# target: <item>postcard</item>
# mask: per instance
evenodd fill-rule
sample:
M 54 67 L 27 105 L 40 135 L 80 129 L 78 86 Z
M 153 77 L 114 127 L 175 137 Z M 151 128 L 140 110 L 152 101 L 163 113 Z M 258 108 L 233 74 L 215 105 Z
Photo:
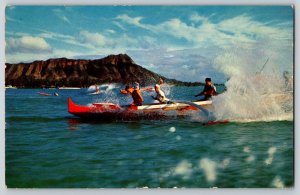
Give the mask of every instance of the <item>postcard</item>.
M 290 5 L 222 6 L 215 5 L 131 6 L 96 5 L 92 6 L 61 6 L 7 5 L 5 12 L 5 149 L 5 179 L 7 188 L 290 188 L 294 186 L 294 7 Z

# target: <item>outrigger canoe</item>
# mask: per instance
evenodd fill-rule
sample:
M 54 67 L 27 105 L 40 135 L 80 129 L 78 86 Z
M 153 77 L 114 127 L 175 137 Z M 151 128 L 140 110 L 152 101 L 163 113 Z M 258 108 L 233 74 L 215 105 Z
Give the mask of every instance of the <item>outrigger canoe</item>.
M 51 94 L 42 92 L 36 92 L 40 95 L 45 96 L 51 96 Z
M 199 111 L 199 107 L 209 109 L 212 107 L 212 100 L 206 101 L 200 101 L 192 102 L 194 106 L 189 104 L 183 103 L 159 104 L 148 104 L 140 106 L 122 106 L 111 103 L 93 103 L 89 105 L 78 105 L 73 102 L 71 98 L 68 98 L 68 112 L 76 116 L 87 119 L 112 120 L 118 119 L 125 120 L 155 119 L 159 119 L 179 117 L 184 117 L 188 115 L 192 112 Z

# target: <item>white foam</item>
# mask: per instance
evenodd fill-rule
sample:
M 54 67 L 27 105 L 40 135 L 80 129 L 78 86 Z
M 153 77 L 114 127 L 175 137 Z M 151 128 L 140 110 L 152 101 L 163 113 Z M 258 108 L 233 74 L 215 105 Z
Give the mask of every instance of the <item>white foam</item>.
M 105 94 L 106 93 L 112 90 L 113 89 L 117 88 L 119 86 L 115 83 L 110 83 L 112 84 L 104 84 L 99 87 L 102 88 L 106 88 L 105 90 Z
M 176 128 L 174 127 L 170 127 L 169 130 L 170 132 L 174 133 L 176 130 Z
M 119 85 L 115 83 L 110 83 L 112 84 L 103 84 L 99 86 L 99 88 L 101 92 L 100 94 L 102 94 L 102 98 L 105 98 L 100 100 L 102 101 L 116 104 L 120 104 L 120 102 L 122 99 L 123 98 L 129 98 L 129 96 L 122 96 L 122 98 L 117 98 L 116 99 L 117 95 L 114 91 L 113 89 L 118 88 L 119 86 Z
M 271 156 L 273 156 L 274 152 L 275 153 L 277 149 L 276 147 L 270 147 L 268 150 L 268 154 Z
M 87 92 L 92 92 L 96 91 L 96 85 L 94 85 L 90 86 L 87 90 Z M 97 87 L 99 88 L 98 84 Z
M 276 176 L 273 180 L 271 185 L 277 188 L 284 188 L 285 186 L 282 180 L 279 176 Z
M 181 136 L 177 135 L 179 136 L 176 136 L 176 140 L 180 141 L 182 139 Z
M 161 89 L 168 98 L 172 98 L 170 97 L 171 89 L 173 86 L 166 83 L 164 83 L 160 86 L 161 88 Z
M 217 169 L 217 163 L 212 160 L 211 160 L 208 158 L 204 158 L 200 160 L 199 164 L 199 168 L 203 170 L 206 178 L 207 182 L 215 182 L 217 178 L 217 172 L 216 167 Z
M 251 151 L 249 147 L 247 146 L 246 145 L 243 149 L 243 152 L 248 153 L 252 152 Z
M 265 161 L 265 164 L 268 165 L 272 164 L 273 159 L 274 155 L 275 154 L 277 149 L 275 148 L 277 147 L 270 147 L 268 150 L 268 157 Z
M 185 178 L 189 178 L 192 173 L 192 164 L 185 160 L 181 162 L 175 167 L 174 171 L 174 175 L 180 175 L 184 177 Z
M 250 163 L 254 161 L 255 161 L 255 156 L 253 155 L 251 155 L 247 157 L 245 161 L 248 163 Z
M 223 160 L 222 165 L 224 169 L 228 167 L 230 163 L 230 158 L 227 158 Z

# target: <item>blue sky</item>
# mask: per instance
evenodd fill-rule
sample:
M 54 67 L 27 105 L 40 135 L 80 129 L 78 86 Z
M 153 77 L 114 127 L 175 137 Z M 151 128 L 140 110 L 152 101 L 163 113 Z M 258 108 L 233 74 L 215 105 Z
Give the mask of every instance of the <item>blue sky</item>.
M 238 74 L 242 72 L 256 72 L 269 57 L 268 70 L 287 70 L 292 71 L 293 63 L 293 10 L 291 6 L 7 6 L 6 11 L 6 62 L 13 63 L 34 61 L 60 57 L 92 59 L 99 58 L 112 54 L 127 53 L 137 64 L 167 77 L 187 81 L 202 81 L 206 77 L 211 77 L 217 82 L 223 82 L 233 74 Z

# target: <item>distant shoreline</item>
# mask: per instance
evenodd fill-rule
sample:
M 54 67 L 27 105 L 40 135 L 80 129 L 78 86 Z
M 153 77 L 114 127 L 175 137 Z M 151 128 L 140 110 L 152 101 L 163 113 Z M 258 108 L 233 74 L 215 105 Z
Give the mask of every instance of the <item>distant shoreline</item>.
M 5 89 L 45 89 L 62 90 L 73 90 L 86 89 L 90 87 L 90 86 L 74 87 L 52 87 L 54 86 L 48 87 L 44 86 L 38 87 L 34 87 L 16 86 L 5 86 Z M 192 87 L 203 86 L 206 84 L 200 83 L 201 84 L 195 83 L 197 84 L 193 83 L 191 85 L 187 84 L 188 85 L 176 84 L 172 84 L 166 83 L 172 86 L 181 87 Z M 225 86 L 224 84 L 220 84 L 216 83 L 216 84 L 214 83 L 215 86 Z M 110 83 L 103 83 L 100 85 L 105 84 L 112 84 Z M 118 83 L 116 84 L 124 85 L 126 84 Z M 146 86 L 141 86 L 144 87 L 148 87 Z M 90 85 L 92 86 L 94 85 Z M 100 86 L 99 84 L 98 86 Z
M 204 83 L 200 82 L 186 82 L 168 78 L 147 69 L 137 64 L 126 54 L 119 54 L 117 55 L 110 55 L 102 59 L 90 60 L 82 60 L 62 58 L 50 59 L 43 61 L 34 61 L 30 63 L 24 63 L 12 64 L 6 63 L 5 74 L 5 86 L 14 86 L 18 88 L 86 88 L 92 85 L 101 84 L 120 83 L 124 85 L 136 82 L 140 83 L 140 86 L 145 86 L 154 85 L 158 83 L 161 78 L 166 84 L 177 86 L 204 86 Z M 225 85 L 215 83 L 216 86 Z

